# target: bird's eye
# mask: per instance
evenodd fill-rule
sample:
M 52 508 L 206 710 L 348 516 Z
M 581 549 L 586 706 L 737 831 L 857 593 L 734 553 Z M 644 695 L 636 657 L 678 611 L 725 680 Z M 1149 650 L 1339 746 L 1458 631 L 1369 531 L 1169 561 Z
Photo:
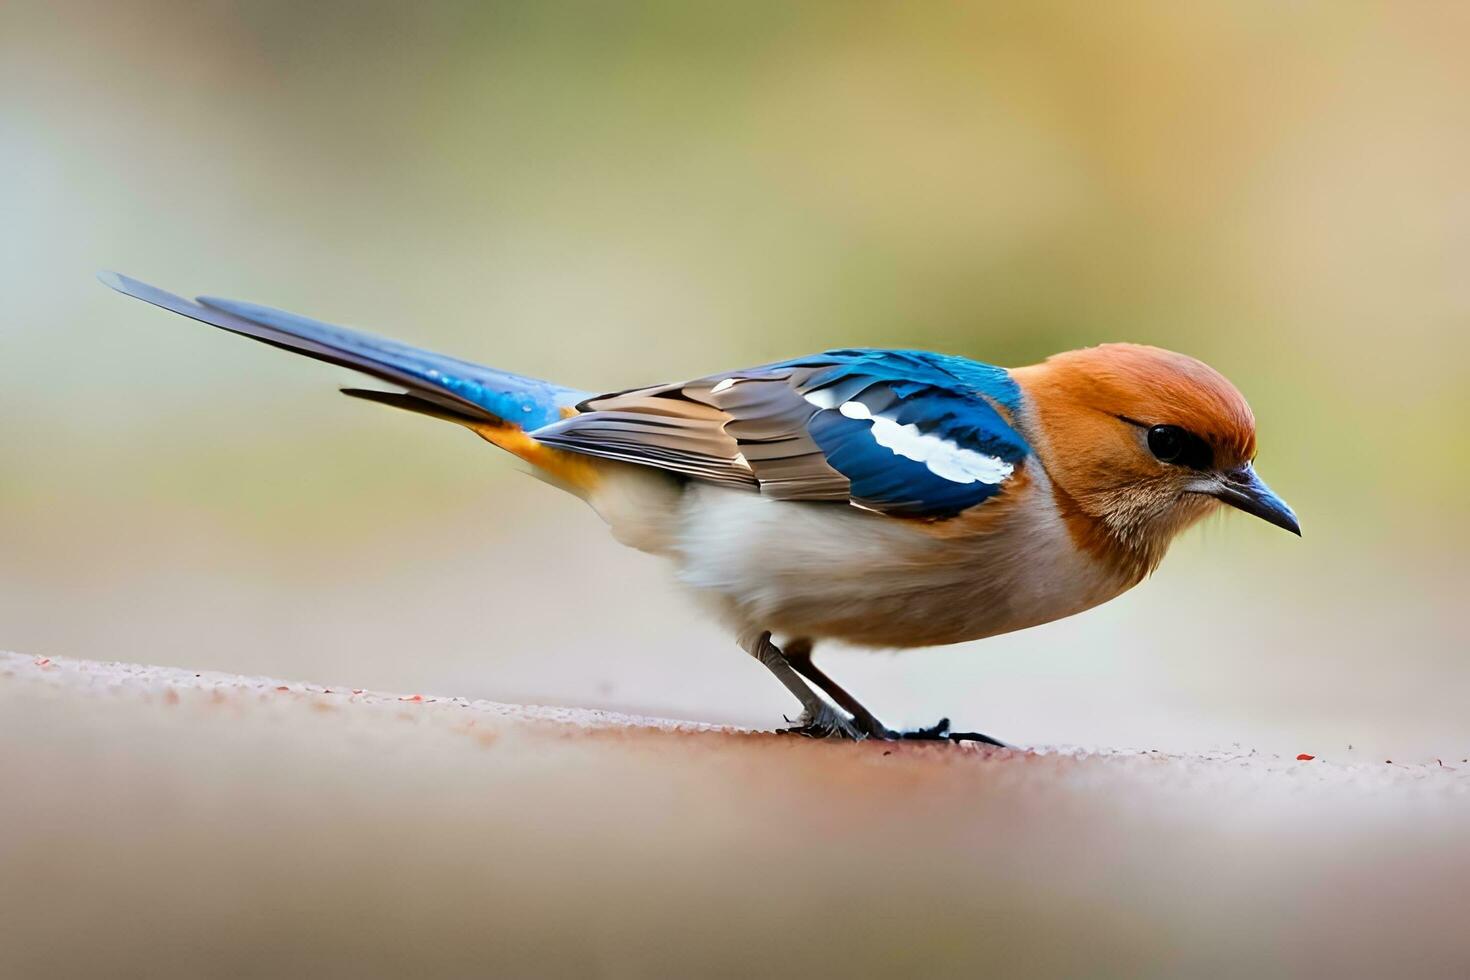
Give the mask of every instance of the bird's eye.
M 1161 462 L 1199 469 L 1208 469 L 1212 463 L 1213 453 L 1203 440 L 1184 429 L 1174 425 L 1155 425 L 1148 430 L 1147 443 L 1150 451 Z
M 1149 449 L 1161 462 L 1175 463 L 1183 452 L 1185 443 L 1183 430 L 1175 426 L 1159 425 L 1151 428 L 1148 433 L 1147 438 Z

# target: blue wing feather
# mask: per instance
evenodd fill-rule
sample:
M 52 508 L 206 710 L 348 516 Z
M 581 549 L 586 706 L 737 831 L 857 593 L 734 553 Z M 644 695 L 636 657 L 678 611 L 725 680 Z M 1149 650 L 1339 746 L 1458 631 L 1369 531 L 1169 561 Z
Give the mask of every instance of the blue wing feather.
M 1014 414 L 1019 410 L 1020 390 L 1005 369 L 956 357 L 919 351 L 837 350 L 772 367 L 811 366 L 831 359 L 832 366 L 813 375 L 802 387 L 803 394 L 822 391 L 827 395 L 817 401 L 834 407 L 817 409 L 806 426 L 831 466 L 850 480 L 853 500 L 883 512 L 911 516 L 942 517 L 976 506 L 1001 493 L 1003 482 L 958 482 L 936 473 L 925 463 L 897 453 L 875 440 L 872 420 L 845 416 L 837 406 L 857 398 L 872 412 L 953 444 L 958 448 L 990 456 L 1016 467 L 1030 454 L 1029 446 L 991 402 Z
M 830 368 L 812 379 L 812 385 L 822 387 L 846 377 L 861 376 L 889 382 L 901 397 L 906 397 L 926 387 L 962 392 L 974 392 L 998 403 L 1013 413 L 1019 410 L 1020 390 L 1006 369 L 961 357 L 924 351 L 858 348 L 834 350 L 812 357 L 795 359 L 770 366 L 774 368 L 831 364 Z
M 1026 439 L 1009 424 L 1000 410 L 1014 417 L 1020 410 L 1021 391 L 1004 367 L 927 351 L 847 348 L 733 373 L 736 378 L 766 378 L 796 369 L 817 369 L 796 387 L 812 406 L 805 427 L 828 464 L 850 482 L 853 501 L 884 513 L 929 517 L 951 516 L 999 495 L 1004 482 L 961 482 L 943 477 L 924 462 L 899 454 L 875 440 L 872 420 L 845 416 L 838 406 L 859 399 L 873 413 L 949 442 L 958 448 L 997 458 L 1015 469 L 1031 454 Z
M 899 454 L 874 439 L 871 420 L 845 417 L 839 410 L 820 410 L 808 424 L 809 431 L 826 456 L 827 463 L 850 480 L 853 500 L 888 513 L 934 517 L 951 515 L 985 502 L 1002 491 L 1003 482 L 956 482 L 933 471 L 927 464 Z M 941 438 L 960 448 L 994 457 L 1014 467 L 1023 462 L 1029 451 L 1025 442 L 988 404 L 937 389 L 905 388 L 910 394 L 882 413 L 902 425 L 915 425 L 920 432 Z

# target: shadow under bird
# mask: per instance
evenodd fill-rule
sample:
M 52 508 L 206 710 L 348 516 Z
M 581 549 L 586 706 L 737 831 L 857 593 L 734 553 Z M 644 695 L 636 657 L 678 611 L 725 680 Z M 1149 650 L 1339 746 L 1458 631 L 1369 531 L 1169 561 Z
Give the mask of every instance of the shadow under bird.
M 206 297 L 193 302 L 124 276 L 103 272 L 102 282 L 123 293 L 220 328 L 377 377 L 404 390 L 342 389 L 346 394 L 458 423 L 529 463 L 547 481 L 586 500 L 623 544 L 672 560 L 679 576 L 733 630 L 741 647 L 769 670 L 803 705 L 796 734 L 853 738 L 969 739 L 1002 745 L 983 734 L 951 732 L 947 719 L 919 731 L 894 732 L 812 662 L 813 644 L 825 638 L 873 648 L 917 647 L 985 638 L 1070 616 L 1120 595 L 1154 571 L 1174 536 L 1224 503 L 1300 535 L 1294 512 L 1255 475 L 1255 420 L 1244 398 L 1226 378 L 1194 358 L 1145 345 L 1115 344 L 1062 353 L 1033 366 L 1006 369 L 948 355 L 912 350 L 844 349 L 667 384 L 604 394 L 577 390 L 433 353 L 264 306 Z

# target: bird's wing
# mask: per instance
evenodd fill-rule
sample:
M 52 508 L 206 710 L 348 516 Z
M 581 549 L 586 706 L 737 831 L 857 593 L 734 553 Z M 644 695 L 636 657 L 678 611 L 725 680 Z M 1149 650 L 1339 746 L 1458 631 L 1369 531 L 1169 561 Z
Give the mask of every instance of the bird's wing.
M 1019 393 L 1003 369 L 921 352 L 848 350 L 701 378 L 687 383 L 631 390 L 588 399 L 577 406 L 579 414 L 532 432 L 539 441 L 565 450 L 665 469 L 691 478 L 752 490 L 780 499 L 843 501 L 886 514 L 936 518 L 951 516 L 994 497 L 1028 455 L 1028 446 L 1001 412 L 1014 412 Z

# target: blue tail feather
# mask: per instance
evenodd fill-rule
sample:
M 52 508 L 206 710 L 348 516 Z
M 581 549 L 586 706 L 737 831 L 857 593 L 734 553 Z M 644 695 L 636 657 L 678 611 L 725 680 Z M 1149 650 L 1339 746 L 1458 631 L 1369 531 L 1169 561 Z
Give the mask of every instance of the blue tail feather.
M 211 325 L 321 360 L 344 366 L 457 405 L 470 417 L 504 420 L 531 430 L 561 419 L 563 409 L 589 397 L 589 393 L 490 368 L 298 315 L 250 303 L 201 296 L 196 303 L 116 273 L 100 273 L 98 279 L 118 291 Z

